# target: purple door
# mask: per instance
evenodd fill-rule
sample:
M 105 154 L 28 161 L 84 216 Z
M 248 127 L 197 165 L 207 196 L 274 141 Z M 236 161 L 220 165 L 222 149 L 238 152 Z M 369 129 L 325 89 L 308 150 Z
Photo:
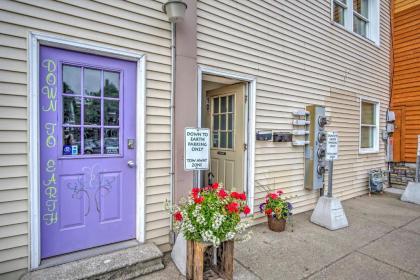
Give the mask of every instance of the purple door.
M 127 61 L 44 46 L 41 46 L 40 54 L 40 182 L 41 257 L 45 258 L 61 254 L 135 238 L 136 212 L 136 178 L 135 159 L 136 114 L 135 110 L 136 98 L 136 63 Z

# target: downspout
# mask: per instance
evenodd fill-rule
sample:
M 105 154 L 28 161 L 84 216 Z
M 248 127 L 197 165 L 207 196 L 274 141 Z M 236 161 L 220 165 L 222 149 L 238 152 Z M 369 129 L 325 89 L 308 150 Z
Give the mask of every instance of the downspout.
M 175 162 L 174 157 L 175 159 L 174 149 L 175 151 L 174 135 L 175 131 L 174 127 L 175 127 L 174 123 L 175 111 L 174 99 L 175 95 L 176 67 L 176 23 L 171 23 L 171 81 L 170 104 L 170 125 L 171 129 L 170 144 L 170 150 L 171 148 L 170 155 L 170 207 L 174 206 L 174 190 L 175 172 L 174 168 Z M 173 244 L 175 240 L 175 237 L 173 229 L 173 215 L 170 215 L 170 243 Z

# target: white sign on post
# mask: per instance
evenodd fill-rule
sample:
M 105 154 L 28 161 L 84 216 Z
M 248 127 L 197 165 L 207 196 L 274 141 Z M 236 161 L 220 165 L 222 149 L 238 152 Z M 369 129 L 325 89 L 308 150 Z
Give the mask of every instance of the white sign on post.
M 326 147 L 327 145 L 326 152 L 326 160 L 334 160 L 338 159 L 338 135 L 335 133 L 337 132 L 327 132 L 327 138 Z
M 185 145 L 184 150 L 184 170 L 209 170 L 210 146 L 210 130 L 207 128 L 185 128 L 184 141 Z

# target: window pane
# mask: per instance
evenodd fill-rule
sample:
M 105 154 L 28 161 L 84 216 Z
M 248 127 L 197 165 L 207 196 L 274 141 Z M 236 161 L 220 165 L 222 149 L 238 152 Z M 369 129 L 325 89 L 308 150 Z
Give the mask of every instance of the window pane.
M 104 129 L 104 153 L 107 154 L 119 154 L 119 129 Z
M 71 66 L 67 65 L 63 65 L 63 93 L 70 94 L 80 94 L 81 84 L 81 68 L 79 67 Z
M 344 8 L 335 3 L 333 5 L 333 19 L 335 22 L 340 24 L 344 26 Z
M 367 18 L 368 18 L 368 1 L 370 0 L 353 0 L 353 7 L 354 11 L 355 11 L 360 14 Z
M 228 132 L 228 143 L 227 147 L 230 149 L 233 149 L 233 134 L 232 132 Z
M 228 110 L 230 112 L 234 112 L 234 95 L 232 95 L 227 98 L 229 99 Z
M 214 107 L 213 112 L 214 113 L 219 113 L 219 98 L 214 98 L 213 101 L 213 109 Z
M 81 133 L 80 132 L 80 128 L 68 127 L 63 127 L 63 155 L 80 155 L 80 148 L 81 142 L 80 137 Z
M 361 121 L 362 124 L 376 125 L 376 119 L 375 104 L 372 103 L 362 102 L 362 106 Z
M 104 71 L 104 96 L 107 97 L 111 97 L 118 98 L 119 96 L 119 92 L 120 80 L 119 73 L 115 72 L 112 72 Z
M 353 31 L 360 35 L 364 36 L 365 38 L 367 35 L 367 23 L 363 20 L 356 16 L 354 16 L 353 19 Z
M 222 130 L 226 130 L 226 114 L 222 114 L 221 116 L 220 114 L 221 119 L 220 128 Z
M 213 146 L 214 148 L 218 148 L 218 142 L 219 144 L 218 137 L 218 133 L 219 132 L 215 131 L 213 133 Z
M 228 115 L 228 130 L 233 130 L 234 122 L 234 114 L 230 113 Z
M 104 124 L 107 125 L 113 125 L 118 126 L 119 124 L 119 101 L 111 100 L 104 100 Z
M 219 115 L 214 115 L 213 118 L 213 130 L 218 130 L 219 128 Z
M 374 146 L 374 136 L 375 128 L 373 127 L 363 127 L 362 125 L 361 132 L 361 148 L 373 148 Z
M 100 99 L 98 99 L 84 98 L 84 124 L 91 125 L 100 125 L 101 108 L 101 104 Z
M 63 124 L 79 125 L 80 124 L 81 102 L 79 97 L 73 97 L 63 96 Z
M 101 132 L 100 128 L 85 128 L 84 131 L 84 154 L 101 154 L 101 137 L 100 139 Z
M 96 96 L 100 96 L 101 94 L 100 90 L 101 76 L 101 71 L 99 70 L 90 69 L 86 68 L 85 70 L 84 68 L 84 77 L 83 81 L 84 85 L 84 94 L 87 95 Z
M 227 108 L 227 100 L 226 96 L 219 98 L 221 99 L 220 104 L 221 102 L 221 113 L 222 113 L 226 112 Z
M 227 146 L 227 132 L 220 132 L 220 148 L 226 148 Z

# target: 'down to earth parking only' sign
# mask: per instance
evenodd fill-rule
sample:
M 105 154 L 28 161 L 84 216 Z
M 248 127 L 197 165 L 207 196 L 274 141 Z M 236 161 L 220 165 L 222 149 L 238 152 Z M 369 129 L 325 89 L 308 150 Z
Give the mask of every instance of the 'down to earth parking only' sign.
M 334 160 L 338 159 L 338 136 L 336 132 L 329 132 L 327 133 L 326 154 L 326 160 Z
M 210 130 L 207 128 L 185 128 L 184 143 L 185 143 L 184 152 L 184 170 L 209 170 L 210 146 Z

